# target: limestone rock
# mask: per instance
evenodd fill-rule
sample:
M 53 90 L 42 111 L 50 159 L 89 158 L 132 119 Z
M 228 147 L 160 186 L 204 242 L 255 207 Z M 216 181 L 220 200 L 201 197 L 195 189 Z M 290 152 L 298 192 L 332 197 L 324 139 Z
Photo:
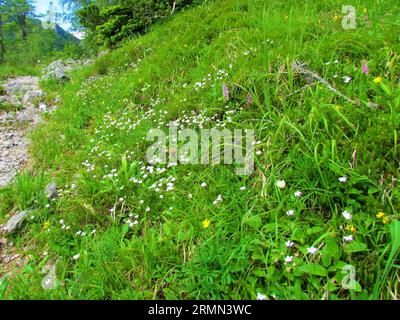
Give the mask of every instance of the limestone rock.
M 23 211 L 22 211 L 12 216 L 14 217 L 11 217 L 3 228 L 3 229 L 6 233 L 10 234 L 17 230 L 22 224 L 27 216 L 27 214 Z

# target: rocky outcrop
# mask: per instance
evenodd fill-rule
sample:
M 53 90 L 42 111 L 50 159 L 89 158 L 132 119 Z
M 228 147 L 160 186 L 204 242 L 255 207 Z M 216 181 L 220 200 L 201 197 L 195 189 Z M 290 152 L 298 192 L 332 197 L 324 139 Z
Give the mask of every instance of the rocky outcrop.
M 70 65 L 65 62 L 61 60 L 57 60 L 48 65 L 46 69 L 44 70 L 44 74 L 41 79 L 50 80 L 48 79 L 53 79 L 60 82 L 65 82 L 70 80 L 69 76 L 67 75 L 67 71 L 71 69 L 71 65 Z
M 47 80 L 52 79 L 62 83 L 70 80 L 69 75 L 68 77 L 68 72 L 81 66 L 85 66 L 92 63 L 92 59 L 82 60 L 67 59 L 66 61 L 61 60 L 57 60 L 48 65 L 44 70 L 43 74 L 42 79 Z

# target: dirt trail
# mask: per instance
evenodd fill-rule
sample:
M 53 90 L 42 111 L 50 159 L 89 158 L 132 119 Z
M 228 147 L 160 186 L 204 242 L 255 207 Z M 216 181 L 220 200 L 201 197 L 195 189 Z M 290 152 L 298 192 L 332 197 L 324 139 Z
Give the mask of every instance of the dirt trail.
M 44 93 L 39 86 L 37 77 L 30 76 L 11 78 L 0 84 L 0 187 L 7 185 L 15 176 L 28 160 L 27 150 L 29 142 L 26 136 L 29 130 L 41 121 L 41 114 L 48 111 L 47 107 L 42 101 L 44 97 Z

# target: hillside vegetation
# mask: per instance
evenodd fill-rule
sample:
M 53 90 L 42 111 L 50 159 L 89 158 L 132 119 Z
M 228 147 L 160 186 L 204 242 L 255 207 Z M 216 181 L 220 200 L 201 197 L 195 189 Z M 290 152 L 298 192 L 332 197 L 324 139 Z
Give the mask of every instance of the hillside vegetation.
M 11 23 L 7 27 L 4 32 L 5 59 L 5 63 L 0 66 L 0 80 L 11 76 L 22 75 L 35 75 L 40 74 L 41 68 L 52 61 L 60 58 L 79 57 L 83 51 L 79 43 L 79 40 L 64 30 L 58 24 L 55 29 L 43 29 L 41 20 L 30 18 L 27 19 L 26 34 L 26 40 L 21 39 L 20 31 Z
M 148 33 L 125 42 L 118 48 L 98 58 L 94 64 L 72 73 L 71 82 L 63 85 L 50 82 L 42 83 L 51 96 L 60 95 L 62 103 L 31 136 L 33 163 L 15 179 L 16 183 L 0 191 L 0 223 L 19 210 L 30 210 L 28 222 L 12 239 L 26 261 L 25 265 L 6 277 L 1 271 L 0 297 L 7 299 L 254 299 L 262 297 L 271 299 L 398 299 L 399 276 L 398 257 L 400 243 L 399 200 L 399 121 L 400 93 L 399 46 L 400 8 L 397 0 L 355 1 L 357 27 L 353 30 L 343 30 L 341 10 L 346 1 L 218 0 L 181 12 L 165 23 L 154 25 Z M 151 144 L 144 139 L 151 128 L 166 128 L 170 120 L 179 120 L 183 127 L 255 129 L 255 171 L 249 176 L 237 176 L 234 165 L 149 165 L 146 160 L 146 150 Z M 57 289 L 44 290 L 41 285 L 46 264 L 56 266 Z M 334 86 L 342 96 L 323 83 L 293 70 L 295 60 Z M 356 284 L 350 289 L 342 286 L 346 265 L 355 267 Z M 57 200 L 46 199 L 45 186 L 55 180 L 60 189 Z

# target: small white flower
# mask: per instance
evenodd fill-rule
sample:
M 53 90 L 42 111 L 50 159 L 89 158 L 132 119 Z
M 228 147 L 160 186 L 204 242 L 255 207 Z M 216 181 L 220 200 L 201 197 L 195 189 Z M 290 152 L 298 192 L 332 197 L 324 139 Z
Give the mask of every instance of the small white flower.
M 346 210 L 342 212 L 343 217 L 347 220 L 350 220 L 352 217 L 351 213 L 350 213 Z
M 150 208 L 148 207 L 144 210 L 147 212 L 151 211 L 150 210 Z
M 220 202 L 222 202 L 222 196 L 220 195 L 218 195 L 217 199 L 212 203 L 215 205 L 216 205 Z
M 246 186 L 242 186 L 240 189 L 241 191 L 245 191 L 246 190 Z
M 318 249 L 314 247 L 309 247 L 311 248 L 307 248 L 307 251 L 309 254 L 313 254 L 317 252 L 318 250 Z
M 285 260 L 286 263 L 291 263 L 293 260 L 293 256 L 286 256 L 284 260 Z
M 298 198 L 302 196 L 302 192 L 300 191 L 296 191 L 294 194 L 294 196 Z
M 257 300 L 266 300 L 267 299 L 266 295 L 259 293 L 257 293 Z
M 77 254 L 73 256 L 74 261 L 75 260 L 78 260 L 80 258 L 80 254 Z
M 283 180 L 279 180 L 276 182 L 276 186 L 281 189 L 284 189 L 286 185 L 286 182 Z
M 346 83 L 346 84 L 350 82 L 352 79 L 351 77 L 347 76 L 345 77 L 344 78 L 344 83 Z
M 343 239 L 344 241 L 349 242 L 353 241 L 354 239 L 353 235 L 348 235 L 350 236 L 344 236 Z
M 285 213 L 289 216 L 293 216 L 294 214 L 294 210 L 289 210 Z
M 201 185 L 202 188 L 205 188 L 207 185 L 207 183 L 203 182 Z
M 343 183 L 347 182 L 347 177 L 343 176 L 344 177 L 340 177 L 339 180 L 338 178 L 339 182 Z
M 293 247 L 294 243 L 291 241 L 289 240 L 285 242 L 286 247 L 289 247 L 287 248 Z

